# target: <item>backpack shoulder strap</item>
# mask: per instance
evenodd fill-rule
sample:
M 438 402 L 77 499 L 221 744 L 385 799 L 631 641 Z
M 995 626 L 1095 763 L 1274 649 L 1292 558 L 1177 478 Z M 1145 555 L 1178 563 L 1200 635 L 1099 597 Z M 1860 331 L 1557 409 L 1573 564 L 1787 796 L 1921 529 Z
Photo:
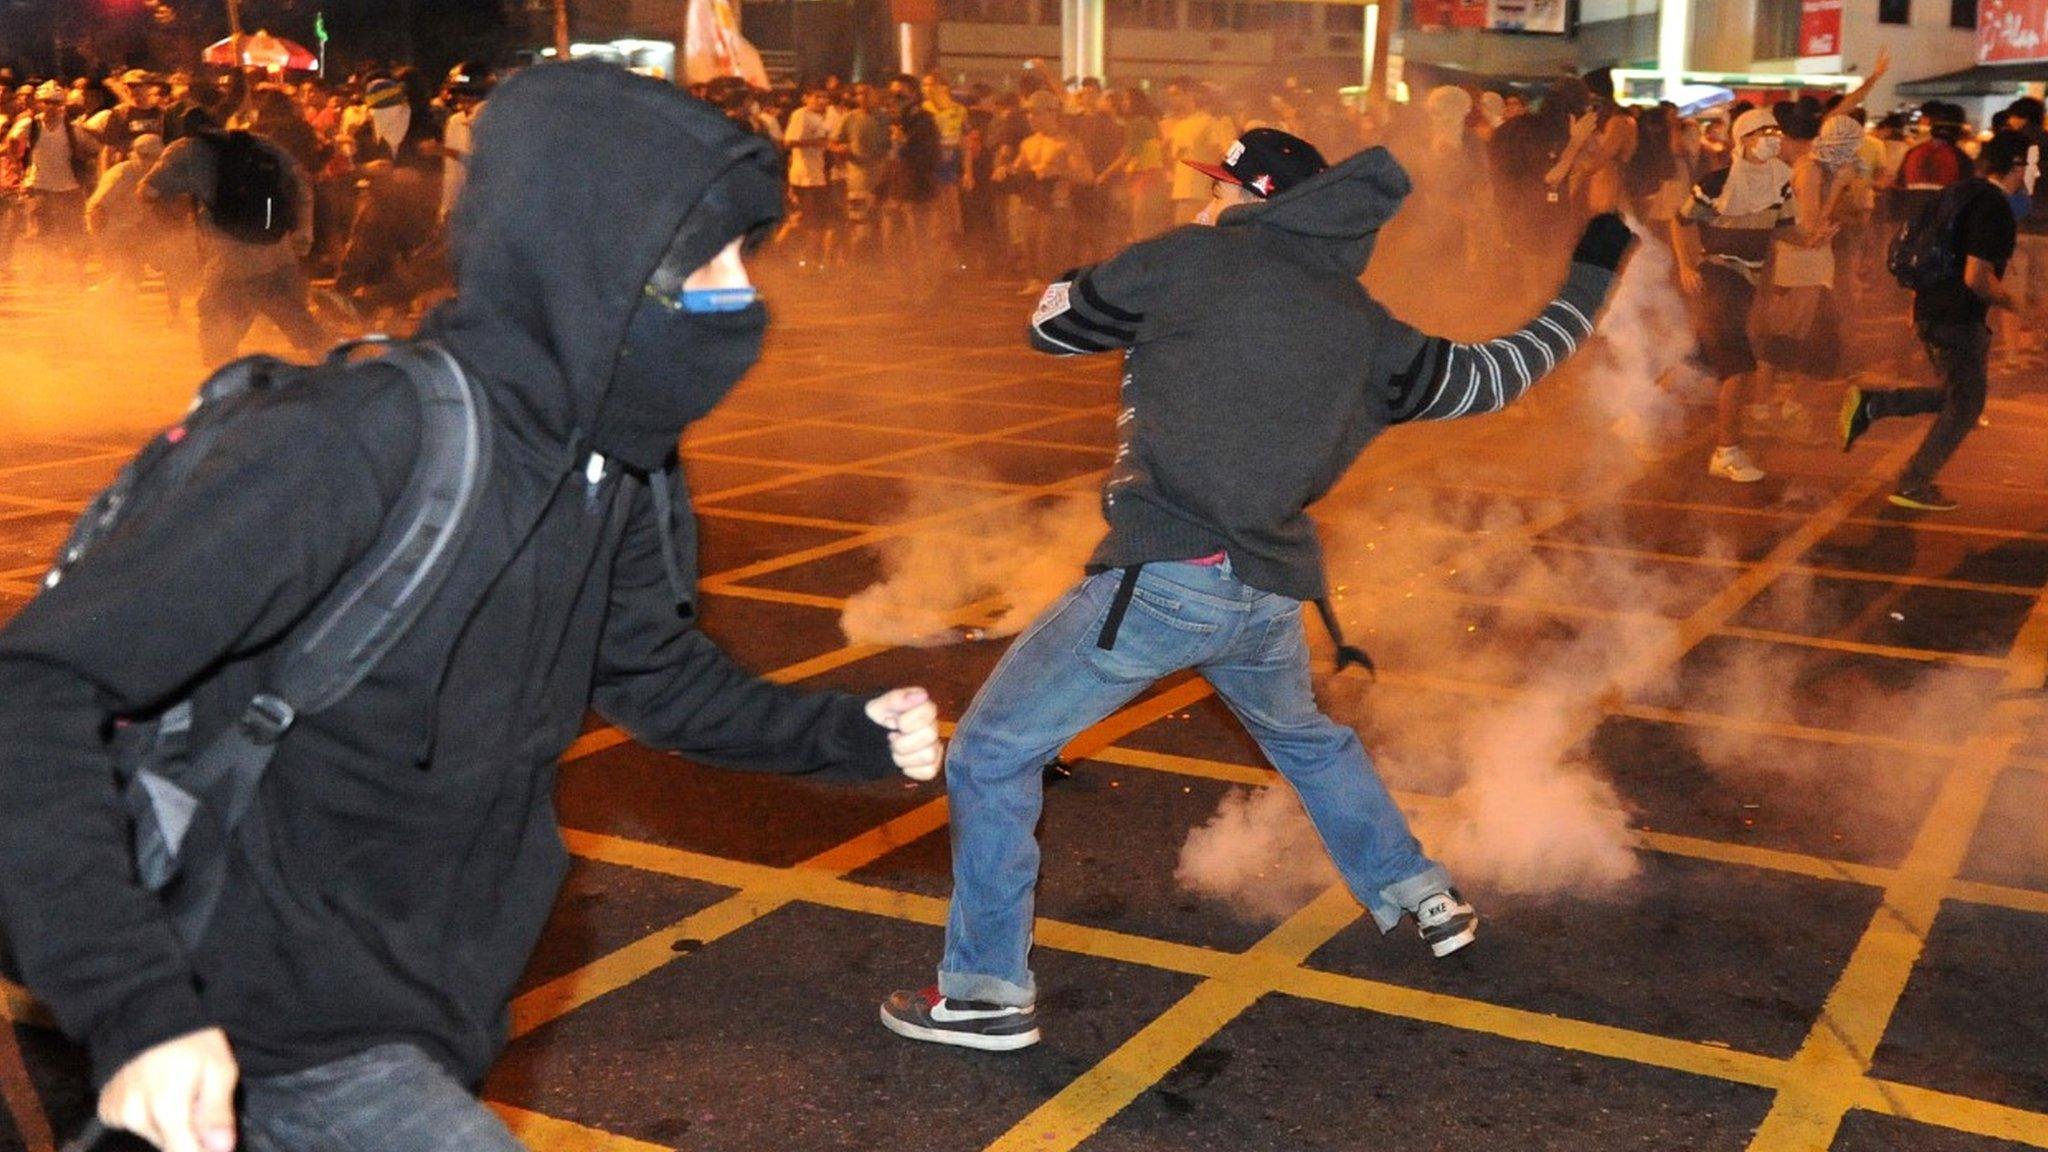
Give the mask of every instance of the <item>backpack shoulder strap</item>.
M 168 893 L 167 908 L 175 929 L 189 946 L 202 939 L 224 885 L 226 852 L 219 847 L 247 815 L 279 742 L 300 715 L 315 714 L 342 699 L 404 635 L 445 580 L 471 522 L 491 448 L 483 397 L 445 348 L 425 343 L 393 346 L 384 360 L 404 373 L 418 393 L 421 417 L 419 447 L 412 473 L 396 507 L 387 514 L 376 545 L 323 601 L 315 616 L 293 635 L 267 690 L 251 698 L 239 720 L 198 751 L 180 776 L 177 792 L 211 798 L 218 806 L 203 823 L 207 843 L 194 850 L 183 843 L 185 831 L 199 825 L 147 771 L 140 775 L 128 798 L 136 819 L 137 854 L 145 882 Z
M 294 714 L 313 714 L 331 706 L 351 691 L 404 635 L 445 580 L 468 530 L 491 449 L 483 398 L 452 355 L 435 343 L 394 344 L 382 360 L 406 374 L 418 395 L 420 417 L 419 448 L 410 479 L 387 517 L 375 547 L 325 602 L 317 617 L 294 638 L 273 680 L 272 694 Z

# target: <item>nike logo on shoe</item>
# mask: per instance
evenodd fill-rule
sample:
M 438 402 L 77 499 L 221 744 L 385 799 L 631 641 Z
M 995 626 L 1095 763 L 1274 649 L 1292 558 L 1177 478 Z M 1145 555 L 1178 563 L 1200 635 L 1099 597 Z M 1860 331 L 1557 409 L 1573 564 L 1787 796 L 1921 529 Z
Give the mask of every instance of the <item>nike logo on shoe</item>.
M 942 999 L 930 1007 L 929 1014 L 932 1020 L 939 1023 L 954 1023 L 979 1020 L 987 1020 L 1022 1014 L 1022 1009 L 1001 1005 L 990 1009 L 954 1009 L 950 1000 Z

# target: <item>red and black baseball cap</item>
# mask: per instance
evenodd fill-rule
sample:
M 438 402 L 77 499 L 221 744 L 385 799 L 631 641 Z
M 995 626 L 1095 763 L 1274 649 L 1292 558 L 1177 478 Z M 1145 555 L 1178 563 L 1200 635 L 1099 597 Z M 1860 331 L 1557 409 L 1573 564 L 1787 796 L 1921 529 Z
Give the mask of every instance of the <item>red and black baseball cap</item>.
M 1324 171 L 1329 166 L 1316 148 L 1300 138 L 1276 129 L 1256 128 L 1244 133 L 1227 151 L 1220 166 L 1186 159 L 1181 162 L 1216 180 L 1242 186 L 1263 199 L 1278 194 Z

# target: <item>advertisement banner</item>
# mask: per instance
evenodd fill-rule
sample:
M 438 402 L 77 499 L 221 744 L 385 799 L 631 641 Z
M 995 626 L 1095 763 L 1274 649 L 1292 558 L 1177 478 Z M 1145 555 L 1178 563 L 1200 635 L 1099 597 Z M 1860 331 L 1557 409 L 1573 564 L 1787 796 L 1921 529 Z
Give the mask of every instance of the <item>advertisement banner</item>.
M 2026 62 L 2048 60 L 2048 0 L 1979 0 L 1977 59 L 1982 64 Z
M 1416 29 L 1424 31 L 1441 31 L 1454 28 L 1483 29 L 1489 27 L 1489 0 L 1415 0 L 1413 11 Z
M 1487 26 L 1493 30 L 1563 35 L 1570 31 L 1570 0 L 1487 0 Z
M 1839 55 L 1842 51 L 1843 0 L 1801 0 L 1801 13 L 1799 37 L 1799 56 L 1804 57 L 1823 57 Z

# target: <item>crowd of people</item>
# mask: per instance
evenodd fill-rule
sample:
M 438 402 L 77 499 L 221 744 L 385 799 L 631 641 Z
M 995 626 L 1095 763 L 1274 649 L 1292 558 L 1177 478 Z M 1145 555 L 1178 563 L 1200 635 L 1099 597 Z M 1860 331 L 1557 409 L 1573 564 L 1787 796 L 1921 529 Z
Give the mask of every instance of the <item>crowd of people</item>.
M 1712 474 L 1739 483 L 1765 475 L 1747 442 L 1765 429 L 1802 436 L 1815 428 L 1814 383 L 1847 377 L 1843 324 L 1905 303 L 1884 267 L 1899 231 L 1970 179 L 1998 130 L 2036 147 L 2044 140 L 2040 99 L 2019 99 L 1982 133 L 1965 124 L 1962 108 L 1939 101 L 1873 118 L 1863 102 L 1889 66 L 1883 58 L 1856 91 L 1754 107 L 1742 101 L 1685 116 L 1673 105 L 1623 106 L 1607 71 L 1560 79 L 1539 92 L 1436 87 L 1412 105 L 1349 101 L 1297 87 L 1228 89 L 1183 76 L 1158 87 L 1110 87 L 1091 77 L 1059 83 L 1034 61 L 1007 83 L 957 86 L 941 73 L 761 90 L 734 78 L 691 88 L 744 130 L 766 138 L 785 156 L 790 208 L 772 253 L 799 274 L 900 289 L 927 303 L 963 277 L 1037 294 L 1057 273 L 1197 218 L 1212 185 L 1192 164 L 1217 164 L 1244 131 L 1285 130 L 1339 157 L 1385 143 L 1411 172 L 1438 251 L 1474 271 L 1500 251 L 1540 264 L 1577 221 L 1620 209 L 1676 254 L 1677 280 L 1696 306 L 1699 363 L 1720 382 Z M 403 328 L 448 287 L 442 225 L 464 178 L 472 122 L 494 78 L 461 64 L 441 83 L 413 69 L 368 70 L 336 82 L 231 70 L 16 83 L 0 73 L 0 277 L 14 268 L 18 236 L 32 236 L 45 254 L 40 275 L 128 287 L 159 275 L 174 323 L 195 303 L 205 361 L 229 359 L 259 312 L 306 353 L 367 328 Z M 2043 335 L 2019 310 L 2048 298 L 2048 205 L 2018 210 L 2015 244 L 1990 235 L 1978 244 L 2014 288 L 1982 356 L 1952 328 L 1928 347 L 1951 392 L 1981 393 L 1972 367 L 1998 349 L 2009 359 L 2040 351 Z M 1924 339 L 1930 314 L 1974 329 L 1974 292 L 1915 314 Z M 273 163 L 220 165 L 221 144 L 244 132 Z M 232 184 L 242 211 L 264 210 L 260 226 L 209 198 Z M 1951 214 L 1982 234 L 1986 213 Z M 1992 157 L 2025 168 L 2005 144 Z
M 489 81 L 458 66 L 441 84 L 408 68 L 371 73 L 333 84 L 277 78 L 249 70 L 156 74 L 135 68 L 99 79 L 17 81 L 0 69 L 0 278 L 29 274 L 74 288 L 131 289 L 159 277 L 173 323 L 196 311 L 202 353 L 209 365 L 231 358 L 257 313 L 266 314 L 303 353 L 320 352 L 338 335 L 409 312 L 447 283 L 440 226 L 461 184 L 469 125 Z M 26 265 L 18 257 L 26 240 L 42 258 Z M 309 301 L 310 280 L 324 287 Z
M 191 292 L 205 357 L 225 360 L 260 311 L 309 354 L 331 333 L 306 302 L 311 277 L 340 313 L 393 319 L 445 298 L 387 358 L 270 371 L 290 388 L 223 373 L 194 412 L 145 451 L 186 464 L 130 471 L 88 515 L 39 595 L 0 631 L 0 902 L 13 961 L 92 1058 L 99 1121 L 170 1148 L 283 1148 L 518 1149 L 517 1138 L 473 1096 L 503 1045 L 507 1006 L 565 874 L 552 773 L 593 709 L 646 744 L 730 767 L 866 780 L 947 776 L 954 887 L 937 984 L 883 1001 L 882 1026 L 911 1039 L 1000 1052 L 1038 1043 L 1032 909 L 1045 762 L 1075 734 L 1180 670 L 1205 675 L 1296 789 L 1349 889 L 1383 933 L 1408 920 L 1438 958 L 1473 944 L 1479 915 L 1415 838 L 1352 730 L 1319 712 L 1301 620 L 1316 607 L 1344 666 L 1371 662 L 1343 639 L 1309 510 L 1386 427 L 1502 411 L 1583 348 L 1641 237 L 1672 247 L 1676 280 L 1696 303 L 1698 358 L 1722 380 L 1712 475 L 1738 483 L 1762 478 L 1743 441 L 1755 384 L 1842 373 L 1842 328 L 1882 245 L 1942 386 L 1845 394 L 1838 432 L 1845 451 L 1879 418 L 1939 413 L 1892 499 L 1923 512 L 1952 507 L 1933 481 L 1983 408 L 1991 315 L 2040 305 L 2011 268 L 2039 174 L 2041 102 L 2020 101 L 1980 140 L 1943 105 L 1866 130 L 1863 104 L 1873 82 L 1828 104 L 1806 99 L 1688 119 L 1665 106 L 1629 111 L 1602 75 L 1556 81 L 1537 99 L 1440 87 L 1414 109 L 1345 112 L 1286 93 L 1236 103 L 1190 79 L 1165 86 L 1164 105 L 1088 82 L 955 92 L 942 76 L 810 87 L 781 100 L 721 84 L 686 100 L 673 87 L 594 63 L 537 67 L 498 89 L 463 67 L 436 86 L 403 69 L 330 87 L 228 75 L 20 84 L 6 134 L 8 238 L 25 222 L 41 277 L 161 277 L 174 308 Z M 1029 342 L 1050 355 L 1126 352 L 1101 538 L 1084 579 L 1022 635 L 958 721 L 948 759 L 927 692 L 802 692 L 746 672 L 695 626 L 695 540 L 676 445 L 758 360 L 769 322 L 745 263 L 751 239 L 777 230 L 773 254 L 803 276 L 896 267 L 914 292 L 942 291 L 959 268 L 1037 292 Z M 1476 280 L 1547 266 L 1542 300 L 1502 336 L 1470 343 L 1408 324 L 1360 287 L 1383 229 L 1415 202 Z

